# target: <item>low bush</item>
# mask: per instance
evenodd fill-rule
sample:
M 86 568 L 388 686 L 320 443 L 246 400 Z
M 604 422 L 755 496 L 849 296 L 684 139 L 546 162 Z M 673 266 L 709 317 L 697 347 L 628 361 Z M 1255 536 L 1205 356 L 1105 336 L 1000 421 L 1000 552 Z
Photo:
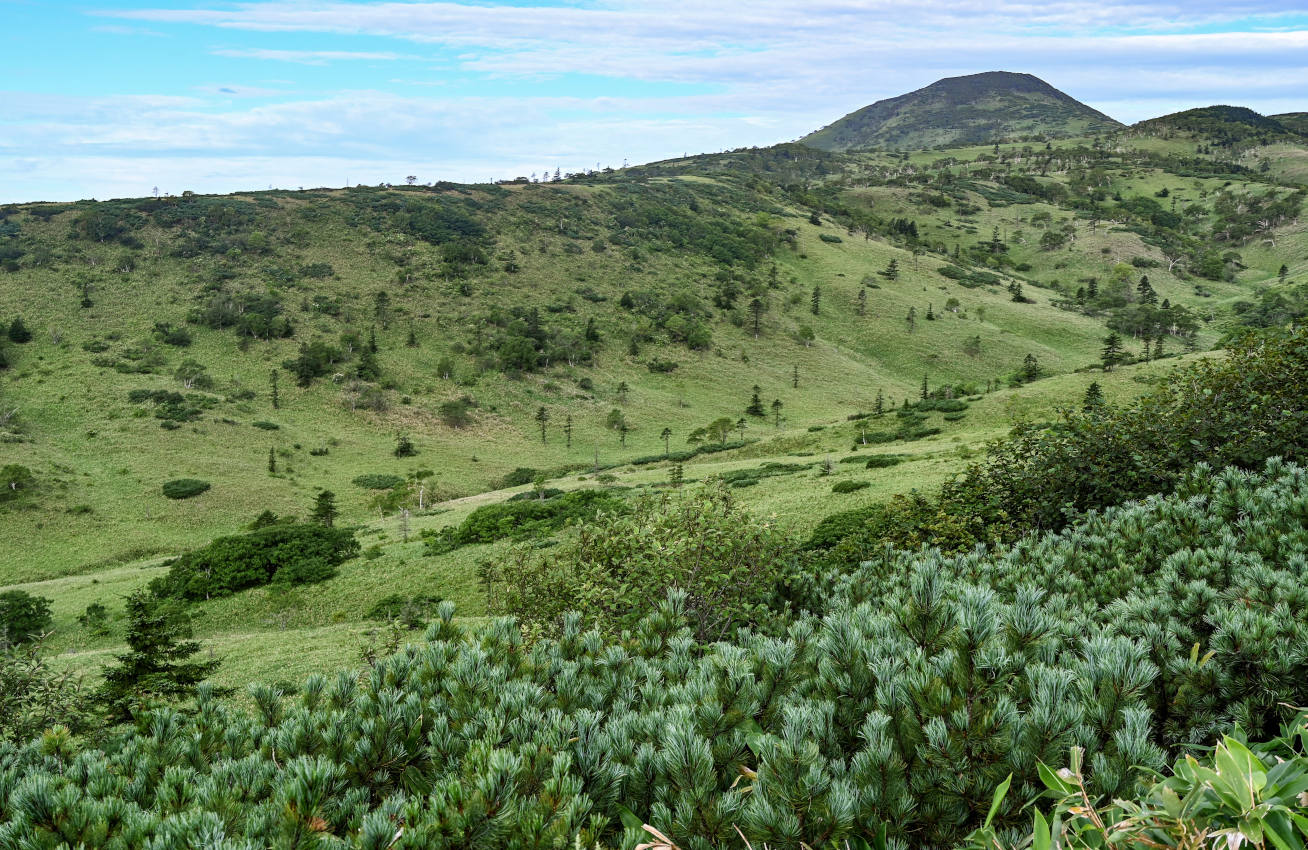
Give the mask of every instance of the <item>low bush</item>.
M 871 483 L 866 481 L 846 480 L 842 480 L 833 485 L 832 490 L 832 494 L 846 494 L 858 491 L 869 487 Z
M 493 542 L 505 538 L 539 537 L 562 527 L 571 521 L 591 518 L 602 512 L 623 513 L 629 508 L 622 498 L 603 490 L 575 490 L 542 501 L 538 498 L 519 501 L 508 501 L 477 508 L 457 526 L 423 532 L 427 555 L 443 554 L 464 545 Z
M 364 489 L 381 490 L 387 490 L 392 489 L 404 483 L 406 479 L 395 474 L 375 473 L 358 475 L 351 480 L 354 485 Z
M 241 590 L 273 583 L 292 585 L 317 582 L 334 576 L 338 565 L 359 553 L 359 545 L 351 530 L 314 524 L 277 523 L 246 534 L 219 538 L 172 561 L 168 574 L 151 582 L 151 591 L 159 596 L 191 600 L 226 596 Z
M 51 613 L 51 601 L 43 597 L 35 596 L 23 590 L 11 590 L 0 593 L 0 650 L 10 646 L 24 643 L 39 637 L 51 628 L 53 621 Z
M 211 486 L 209 482 L 197 479 L 177 479 L 166 482 L 162 485 L 162 492 L 165 497 L 176 500 L 188 499 L 199 495 L 209 490 Z

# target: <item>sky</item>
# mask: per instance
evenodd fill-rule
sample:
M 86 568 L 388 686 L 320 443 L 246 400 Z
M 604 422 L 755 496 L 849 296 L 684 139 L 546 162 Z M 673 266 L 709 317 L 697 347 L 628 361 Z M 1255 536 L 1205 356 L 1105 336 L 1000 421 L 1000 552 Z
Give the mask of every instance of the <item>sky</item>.
M 406 178 L 475 182 L 652 161 L 682 155 L 791 141 L 871 102 L 919 88 L 943 77 L 991 70 L 1026 71 L 1125 123 L 1216 102 L 1248 106 L 1262 112 L 1308 111 L 1308 2 L 1168 0 L 720 0 L 687 4 L 654 0 L 452 0 L 448 2 L 133 0 L 0 0 L 0 202 L 97 198 L 401 182 Z

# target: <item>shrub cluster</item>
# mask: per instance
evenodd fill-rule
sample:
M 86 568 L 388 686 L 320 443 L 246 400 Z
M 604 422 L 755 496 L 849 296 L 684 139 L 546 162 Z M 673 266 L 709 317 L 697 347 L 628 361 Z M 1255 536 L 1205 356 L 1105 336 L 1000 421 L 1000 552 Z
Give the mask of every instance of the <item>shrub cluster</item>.
M 593 517 L 600 512 L 623 512 L 628 508 L 624 499 L 604 490 L 578 490 L 546 499 L 512 500 L 480 507 L 475 510 L 458 525 L 436 530 L 424 530 L 425 553 L 429 555 L 443 554 L 464 545 L 492 542 L 509 537 L 538 537 L 559 529 L 569 522 Z
M 199 495 L 209 490 L 211 486 L 209 482 L 197 479 L 177 479 L 166 482 L 162 485 L 162 492 L 165 497 L 176 500 L 188 499 Z
M 300 584 L 320 581 L 334 576 L 338 565 L 359 553 L 359 545 L 350 530 L 314 524 L 275 523 L 245 534 L 218 538 L 201 548 L 188 553 L 172 561 L 168 574 L 151 582 L 151 591 L 158 596 L 194 600 L 225 596 L 244 589 L 273 583 Z
M 194 714 L 156 709 L 100 746 L 73 744 L 58 730 L 0 758 L 0 845 L 201 846 L 220 829 L 229 846 L 471 847 L 634 846 L 646 822 L 687 850 L 737 845 L 742 836 L 754 846 L 835 848 L 865 840 L 875 846 L 954 847 L 984 823 L 1003 837 L 1030 828 L 1029 804 L 1072 746 L 1084 749 L 1083 777 L 1091 800 L 1128 798 L 1140 769 L 1158 770 L 1185 748 L 1241 726 L 1266 739 L 1308 699 L 1307 559 L 1308 470 L 1278 462 L 1259 473 L 1194 471 L 1176 494 L 1095 514 L 1062 534 L 1031 538 L 1005 555 L 893 554 L 813 578 L 817 605 L 746 631 L 701 634 L 701 601 L 677 591 L 641 619 L 645 581 L 698 562 L 665 546 L 673 538 L 710 546 L 740 518 L 709 511 L 703 536 L 645 531 L 661 514 L 632 513 L 622 534 L 595 533 L 567 560 L 586 580 L 567 585 L 577 605 L 631 604 L 607 639 L 572 614 L 557 620 L 554 637 L 526 644 L 519 628 L 503 618 L 463 633 L 445 602 L 421 643 L 378 662 L 368 675 L 312 676 L 295 695 L 256 685 L 248 711 L 217 701 L 203 688 Z M 740 576 L 726 572 L 708 600 L 730 591 Z M 707 512 L 666 513 L 691 523 Z M 995 787 L 1008 788 L 987 818 Z

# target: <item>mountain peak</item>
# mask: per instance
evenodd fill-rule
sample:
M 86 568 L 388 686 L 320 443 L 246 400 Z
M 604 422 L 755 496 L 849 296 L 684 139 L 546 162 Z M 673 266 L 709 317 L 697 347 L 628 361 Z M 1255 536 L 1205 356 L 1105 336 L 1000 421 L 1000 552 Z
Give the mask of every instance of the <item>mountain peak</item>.
M 846 150 L 859 147 L 922 148 L 943 145 L 981 144 L 1021 136 L 1065 137 L 1119 129 L 1122 124 L 1082 103 L 1031 74 L 1005 71 L 993 71 L 941 79 L 919 90 L 871 104 L 801 139 L 805 144 L 827 150 Z

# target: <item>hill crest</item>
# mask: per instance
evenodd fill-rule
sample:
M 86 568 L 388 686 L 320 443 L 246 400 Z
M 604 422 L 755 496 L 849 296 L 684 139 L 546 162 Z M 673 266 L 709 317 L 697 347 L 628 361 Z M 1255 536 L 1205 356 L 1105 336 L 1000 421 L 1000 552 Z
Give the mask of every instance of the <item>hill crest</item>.
M 801 139 L 804 144 L 831 151 L 870 147 L 905 149 L 953 145 L 982 144 L 1024 136 L 1068 137 L 1118 129 L 1124 125 L 1086 105 L 1031 74 L 1001 71 L 990 72 L 941 79 L 924 88 L 866 106 Z

